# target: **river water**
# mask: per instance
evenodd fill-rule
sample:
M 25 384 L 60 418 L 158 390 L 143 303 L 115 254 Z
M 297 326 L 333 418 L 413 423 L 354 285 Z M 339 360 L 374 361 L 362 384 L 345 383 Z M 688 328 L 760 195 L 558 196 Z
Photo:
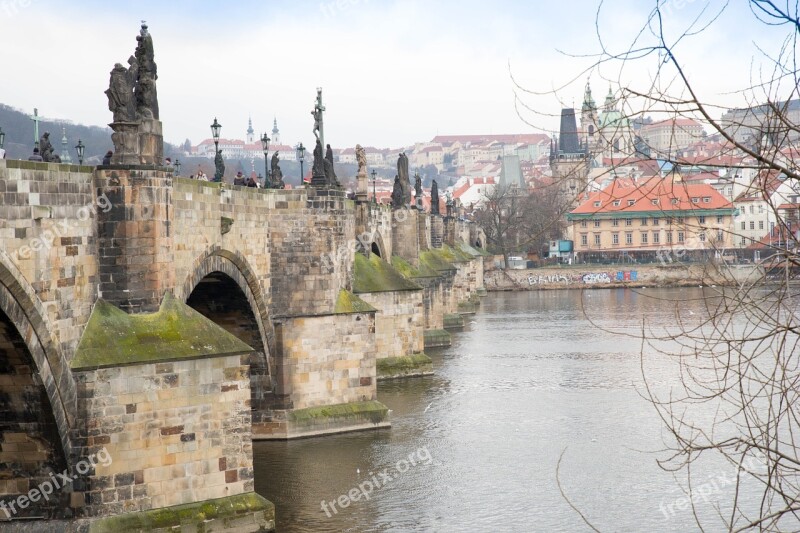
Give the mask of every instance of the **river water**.
M 278 532 L 391 531 L 472 531 L 569 532 L 590 530 L 561 494 L 558 484 L 577 508 L 603 532 L 697 531 L 690 507 L 681 504 L 680 480 L 657 466 L 667 437 L 653 407 L 643 398 L 642 345 L 636 337 L 644 320 L 653 326 L 674 324 L 676 308 L 684 316 L 701 315 L 708 289 L 668 289 L 518 292 L 489 294 L 464 331 L 455 333 L 452 347 L 432 353 L 436 376 L 379 384 L 379 399 L 392 410 L 392 429 L 280 443 L 254 442 L 256 490 L 276 505 Z M 648 384 L 663 388 L 676 384 L 675 368 L 669 360 L 643 349 Z M 699 505 L 704 513 L 725 496 L 724 480 L 732 474 L 724 464 L 706 465 L 708 480 L 722 479 Z M 369 496 L 342 497 L 361 485 Z M 563 452 L 559 476 L 555 473 Z

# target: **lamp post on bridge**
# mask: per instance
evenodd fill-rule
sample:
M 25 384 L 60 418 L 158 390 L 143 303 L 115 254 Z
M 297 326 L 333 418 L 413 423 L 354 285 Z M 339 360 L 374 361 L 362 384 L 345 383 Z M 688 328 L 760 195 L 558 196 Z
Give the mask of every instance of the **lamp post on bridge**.
M 174 164 L 174 166 L 176 170 L 175 175 L 178 176 L 180 175 L 180 170 L 182 165 L 177 157 Z
M 371 172 L 373 187 L 373 203 L 377 205 L 376 190 L 376 179 L 377 173 L 375 169 L 374 168 Z
M 85 152 L 85 144 L 84 146 L 81 139 L 79 139 L 78 143 L 75 147 L 78 156 L 79 164 L 80 165 L 84 164 L 83 163 L 84 156 Z
M 0 129 L 0 149 L 4 149 L 5 133 L 6 132 L 3 132 L 1 126 Z
M 265 162 L 265 179 L 264 188 L 268 189 L 272 188 L 272 181 L 269 168 L 269 147 L 270 139 L 265 132 L 263 133 L 261 138 L 262 148 L 264 156 Z
M 296 146 L 296 152 L 297 158 L 300 164 L 300 179 L 301 177 L 300 183 L 301 187 L 303 185 L 304 173 L 303 167 L 304 161 L 304 157 L 306 149 L 301 142 Z

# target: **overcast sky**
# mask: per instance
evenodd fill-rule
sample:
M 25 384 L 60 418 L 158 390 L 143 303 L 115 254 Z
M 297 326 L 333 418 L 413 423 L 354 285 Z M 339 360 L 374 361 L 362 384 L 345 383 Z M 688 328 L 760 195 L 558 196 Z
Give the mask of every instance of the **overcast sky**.
M 271 129 L 273 116 L 277 117 L 283 143 L 312 145 L 312 110 L 317 85 L 324 88 L 326 140 L 336 147 L 364 145 L 395 148 L 443 134 L 518 133 L 557 129 L 560 106 L 580 105 L 590 60 L 563 55 L 596 53 L 600 48 L 595 25 L 599 0 L 552 1 L 548 0 L 411 0 L 237 1 L 139 0 L 135 2 L 28 0 L 0 1 L 0 55 L 4 69 L 0 102 L 31 112 L 36 106 L 46 118 L 65 118 L 92 125 L 104 125 L 112 120 L 104 93 L 111 68 L 133 53 L 141 18 L 146 20 L 153 36 L 159 72 L 158 92 L 165 137 L 169 142 L 199 141 L 210 136 L 209 125 L 216 115 L 223 126 L 222 136 L 243 139 L 250 114 L 257 132 Z M 727 105 L 738 105 L 735 97 L 726 93 L 747 83 L 756 39 L 768 39 L 765 27 L 754 22 L 744 0 L 734 0 L 734 5 L 702 35 L 679 50 L 699 88 Z M 626 47 L 644 23 L 656 0 L 606 0 L 600 15 L 603 40 L 612 47 Z M 707 4 L 717 9 L 723 1 L 673 0 L 665 8 L 664 22 L 670 31 L 682 30 Z M 521 85 L 540 93 L 576 80 L 557 94 L 526 95 L 525 123 L 517 114 L 509 66 Z M 601 102 L 608 89 L 608 78 L 620 79 L 618 65 L 592 72 L 596 101 Z M 624 84 L 646 83 L 654 59 L 621 72 Z

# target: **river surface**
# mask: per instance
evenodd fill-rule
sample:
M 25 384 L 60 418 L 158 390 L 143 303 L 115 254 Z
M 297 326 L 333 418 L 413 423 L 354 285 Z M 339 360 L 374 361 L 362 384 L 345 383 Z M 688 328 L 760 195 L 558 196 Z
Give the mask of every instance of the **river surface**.
M 461 531 L 577 532 L 590 530 L 562 495 L 558 484 L 575 506 L 603 532 L 668 532 L 697 531 L 690 507 L 680 504 L 682 473 L 676 477 L 657 466 L 667 437 L 653 407 L 643 398 L 642 345 L 636 337 L 644 321 L 654 326 L 675 324 L 677 307 L 684 316 L 702 315 L 704 289 L 620 289 L 587 291 L 550 291 L 489 294 L 463 332 L 454 333 L 451 348 L 429 353 L 434 361 L 436 376 L 379 384 L 379 399 L 392 410 L 392 429 L 296 441 L 254 443 L 256 490 L 276 505 L 278 532 Z M 678 383 L 672 362 L 645 349 L 647 383 L 663 389 Z M 725 496 L 722 480 L 699 505 L 704 513 Z M 731 477 L 726 465 L 706 465 L 708 481 Z M 344 496 L 361 486 L 369 496 L 352 497 Z M 556 467 L 563 452 L 559 476 Z

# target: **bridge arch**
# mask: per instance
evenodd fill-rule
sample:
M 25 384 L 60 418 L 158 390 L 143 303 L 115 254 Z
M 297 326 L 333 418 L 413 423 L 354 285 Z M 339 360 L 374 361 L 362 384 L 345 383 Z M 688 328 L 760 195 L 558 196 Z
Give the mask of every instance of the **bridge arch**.
M 185 302 L 224 328 L 237 335 L 242 333 L 242 324 L 236 325 L 229 316 L 223 319 L 216 311 L 221 307 L 214 301 L 227 293 L 228 310 L 240 314 L 242 320 L 253 320 L 257 327 L 250 340 L 243 339 L 256 349 L 257 359 L 250 361 L 251 371 L 251 383 L 254 396 L 264 397 L 268 391 L 272 391 L 275 362 L 274 332 L 267 305 L 267 301 L 258 278 L 246 259 L 240 254 L 217 247 L 213 247 L 196 260 L 184 283 L 176 288 L 176 298 Z M 259 402 L 255 401 L 252 407 L 256 408 Z
M 388 256 L 385 244 L 383 238 L 381 234 L 378 230 L 375 230 L 372 235 L 371 252 L 374 253 L 380 257 L 385 261 L 391 262 L 391 257 Z
M 0 408 L 4 414 L 0 421 L 1 463 L 4 482 L 0 488 L 0 497 L 12 500 L 48 479 L 51 472 L 61 472 L 67 467 L 72 448 L 70 441 L 70 431 L 77 407 L 75 386 L 69 366 L 59 349 L 43 308 L 33 290 L 5 252 L 0 251 Z M 32 506 L 11 517 L 42 516 L 56 519 L 67 508 L 66 493 Z

